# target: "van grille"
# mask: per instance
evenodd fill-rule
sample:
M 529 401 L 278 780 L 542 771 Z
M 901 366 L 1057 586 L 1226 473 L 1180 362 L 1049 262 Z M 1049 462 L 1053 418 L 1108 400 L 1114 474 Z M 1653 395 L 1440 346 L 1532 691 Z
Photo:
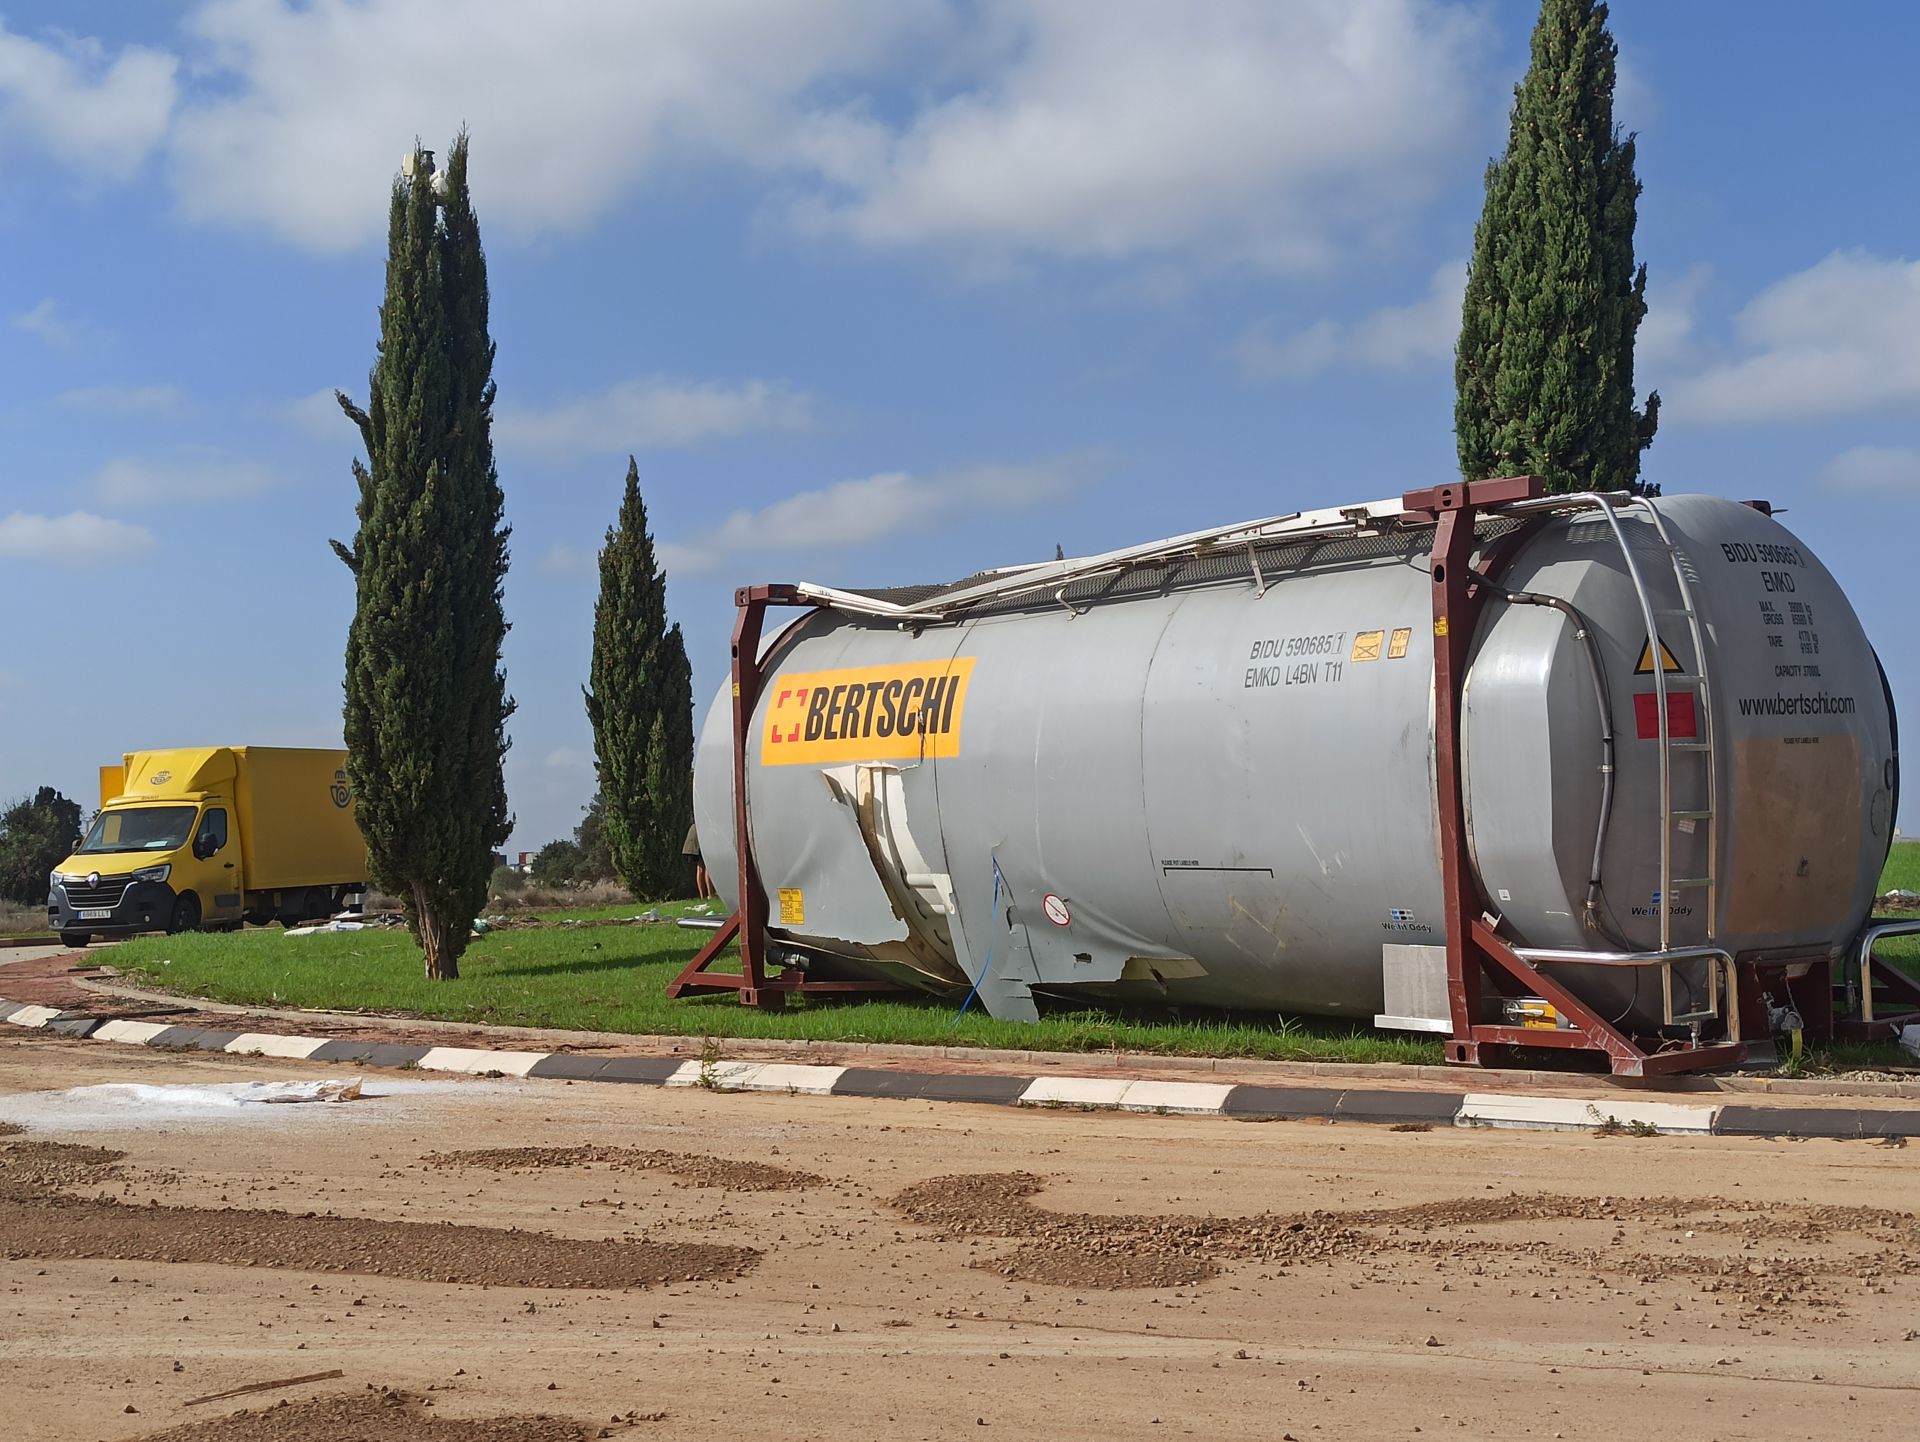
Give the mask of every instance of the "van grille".
M 76 909 L 87 908 L 118 907 L 131 883 L 131 877 L 124 876 L 102 877 L 97 885 L 90 885 L 83 879 L 64 882 L 64 890 L 69 904 Z

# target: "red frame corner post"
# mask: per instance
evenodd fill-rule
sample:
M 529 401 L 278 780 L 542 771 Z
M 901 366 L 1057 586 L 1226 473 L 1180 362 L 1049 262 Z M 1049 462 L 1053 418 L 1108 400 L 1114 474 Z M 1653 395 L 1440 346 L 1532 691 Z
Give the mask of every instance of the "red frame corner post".
M 1539 479 L 1527 476 L 1441 486 L 1404 493 L 1403 504 L 1409 512 L 1432 516 L 1437 524 L 1430 555 L 1434 651 L 1436 800 L 1442 866 L 1448 997 L 1452 1028 L 1446 1059 L 1457 1064 L 1481 1063 L 1474 1027 L 1480 1011 L 1482 973 L 1480 948 L 1471 928 L 1481 907 L 1466 861 L 1466 829 L 1460 748 L 1460 701 L 1475 624 L 1484 596 L 1471 568 L 1477 507 L 1538 498 L 1544 491 Z
M 1719 1044 L 1648 1052 L 1555 980 L 1520 956 L 1483 918 L 1483 904 L 1468 861 L 1459 715 L 1469 651 L 1487 588 L 1472 567 L 1477 509 L 1539 498 L 1544 490 L 1538 478 L 1524 476 L 1433 487 L 1403 494 L 1407 512 L 1431 517 L 1437 527 L 1431 550 L 1434 646 L 1436 804 L 1443 878 L 1448 997 L 1452 1034 L 1444 1049 L 1450 1064 L 1489 1065 L 1486 1049 L 1536 1047 L 1597 1052 L 1604 1055 L 1614 1076 L 1647 1076 L 1700 1069 L 1737 1060 L 1743 1049 L 1737 1044 Z M 1570 1026 L 1549 1029 L 1480 1022 L 1484 982 L 1489 972 L 1501 974 L 1550 1003 Z
M 748 799 L 748 744 L 754 709 L 767 679 L 759 655 L 768 607 L 811 605 L 794 585 L 768 584 L 738 588 L 735 595 L 737 613 L 731 648 L 731 764 L 733 795 L 733 825 L 737 867 L 738 907 L 664 991 L 674 1000 L 690 992 L 734 991 L 742 1004 L 766 1010 L 780 1010 L 789 994 L 848 996 L 901 991 L 900 986 L 880 981 L 809 980 L 795 968 L 774 979 L 768 976 L 768 929 L 771 919 L 769 900 L 752 849 Z M 730 943 L 737 942 L 742 964 L 738 973 L 710 969 Z
M 791 585 L 757 585 L 736 590 L 737 615 L 731 642 L 731 724 L 734 840 L 737 860 L 737 910 L 665 990 L 668 997 L 677 999 L 688 991 L 736 991 L 743 1004 L 771 1010 L 783 1007 L 785 992 L 800 988 L 769 984 L 766 972 L 766 942 L 770 913 L 768 899 L 752 854 L 747 792 L 747 744 L 752 715 L 765 678 L 759 655 L 767 606 L 805 604 Z M 742 969 L 736 974 L 707 970 L 729 943 L 738 940 Z

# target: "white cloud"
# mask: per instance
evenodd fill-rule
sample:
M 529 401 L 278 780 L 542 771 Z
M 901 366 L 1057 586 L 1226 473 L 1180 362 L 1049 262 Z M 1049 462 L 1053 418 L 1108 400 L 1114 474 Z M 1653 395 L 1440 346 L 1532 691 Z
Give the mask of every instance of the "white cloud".
M 896 128 L 859 104 L 813 116 L 793 134 L 793 150 L 822 177 L 826 191 L 797 198 L 792 212 L 802 224 L 880 245 L 934 243 L 979 255 L 1129 258 L 1171 254 L 1290 272 L 1323 267 L 1430 197 L 1464 147 L 1477 106 L 1480 23 L 1464 10 L 1416 0 L 1219 0 L 1201 7 L 1142 0 L 997 0 L 986 7 L 986 61 L 968 89 L 928 102 Z
M 160 464 L 124 456 L 108 462 L 92 477 L 91 488 L 106 505 L 133 506 L 243 498 L 259 494 L 269 486 L 270 475 L 266 467 L 257 463 L 214 460 Z
M 1324 318 L 1307 327 L 1288 334 L 1277 334 L 1272 319 L 1256 322 L 1241 334 L 1234 347 L 1236 364 L 1242 376 L 1250 380 L 1298 379 L 1317 375 L 1341 362 L 1346 330 L 1339 322 Z
M 1253 380 L 1304 378 L 1336 367 L 1395 370 L 1452 358 L 1459 333 L 1467 265 L 1464 259 L 1446 263 L 1434 272 L 1426 297 L 1409 305 L 1379 308 L 1350 326 L 1327 318 L 1292 334 L 1276 335 L 1272 321 L 1260 321 L 1243 333 L 1236 344 L 1235 357 L 1242 375 Z
M 716 0 L 575 0 L 530 10 L 523 0 L 464 0 L 457 8 L 389 0 L 210 0 L 191 15 L 187 28 L 204 49 L 209 84 L 180 109 L 172 147 L 172 174 L 183 209 L 192 217 L 263 226 L 300 245 L 322 250 L 349 249 L 384 233 L 388 179 L 414 136 L 443 145 L 468 118 L 474 122 L 476 188 L 483 221 L 522 234 L 580 229 L 663 163 L 720 156 L 759 165 L 782 146 L 812 86 L 861 71 L 941 15 L 931 0 L 790 0 L 772 5 Z
M 58 516 L 19 512 L 0 518 L 0 557 L 49 560 L 73 565 L 140 551 L 151 545 L 154 537 L 145 528 L 83 511 L 74 511 Z
M 36 336 L 51 348 L 60 351 L 72 351 L 78 343 L 78 332 L 75 326 L 61 315 L 59 302 L 47 297 L 25 312 L 12 316 L 11 323 L 14 328 Z
M 897 534 L 931 529 L 969 511 L 1022 509 L 1062 499 L 1082 487 L 1100 458 L 1084 454 L 1026 464 L 985 465 L 921 477 L 905 472 L 883 473 L 793 495 L 756 511 L 736 510 L 714 529 L 655 548 L 659 565 L 671 575 L 710 571 L 730 557 L 749 552 L 793 552 L 854 549 Z
M 115 180 L 129 176 L 164 135 L 175 100 L 176 56 L 142 46 L 128 46 L 111 55 L 99 41 L 56 32 L 47 44 L 9 32 L 0 21 L 0 137 L 16 138 L 77 169 L 81 178 L 97 172 Z
M 1699 343 L 1696 331 L 1699 304 L 1714 275 L 1711 266 L 1697 263 L 1669 280 L 1657 274 L 1650 274 L 1647 293 L 1648 311 L 1640 325 L 1635 342 L 1636 378 L 1651 371 L 1668 370 L 1697 363 Z
M 325 387 L 282 406 L 279 413 L 281 419 L 315 440 L 358 446 L 360 437 L 352 423 L 341 410 L 333 387 Z
M 175 415 L 185 410 L 185 394 L 179 387 L 171 385 L 125 386 L 101 386 L 70 389 L 55 397 L 57 404 L 80 410 L 126 415 L 132 414 Z
M 1920 261 L 1883 260 L 1860 249 L 1834 253 L 1810 268 L 1778 281 L 1734 316 L 1733 329 L 1745 357 L 1713 367 L 1670 386 L 1661 419 L 1702 423 L 1740 423 L 1807 419 L 1920 405 Z
M 808 428 L 814 419 L 812 398 L 782 383 L 752 379 L 736 386 L 681 382 L 655 377 L 629 379 L 600 392 L 542 409 L 520 406 L 502 407 L 495 418 L 494 436 L 500 448 L 550 455 L 590 452 L 621 453 L 635 450 L 691 446 L 702 441 L 754 431 L 790 431 Z
M 554 542 L 542 553 L 536 563 L 536 569 L 540 574 L 554 576 L 578 576 L 590 574 L 596 569 L 597 552 L 562 542 Z
M 1639 132 L 1662 118 L 1663 110 L 1660 97 L 1649 78 L 1642 72 L 1632 56 L 1623 55 L 1617 58 L 1613 105 L 1616 122 L 1627 132 Z
M 1826 463 L 1819 473 L 1819 482 L 1830 490 L 1913 496 L 1920 499 L 1920 448 L 1860 446 L 1847 450 Z
M 592 764 L 593 758 L 591 753 L 575 747 L 561 746 L 550 751 L 544 759 L 544 766 L 555 769 L 578 769 Z
M 1486 22 L 1473 7 L 1429 0 L 1222 0 L 1196 7 L 1137 0 L 794 0 L 774 4 L 727 0 L 569 0 L 528 25 L 522 0 L 468 0 L 457 9 L 388 0 L 205 0 L 184 22 L 194 78 L 168 132 L 169 178 L 188 217 L 264 228 L 307 248 L 343 251 L 379 238 L 388 180 L 413 136 L 438 146 L 472 118 L 482 216 L 509 235 L 579 230 L 663 168 L 724 162 L 761 174 L 777 186 L 777 211 L 804 229 L 882 246 L 932 246 L 988 273 L 1034 256 L 1251 264 L 1280 272 L 1318 268 L 1389 231 L 1433 195 L 1473 139 Z

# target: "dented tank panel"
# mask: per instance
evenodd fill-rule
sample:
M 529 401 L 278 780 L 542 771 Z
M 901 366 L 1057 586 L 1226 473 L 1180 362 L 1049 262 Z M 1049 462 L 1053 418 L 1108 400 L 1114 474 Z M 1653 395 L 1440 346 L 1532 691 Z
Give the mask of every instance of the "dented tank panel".
M 916 630 L 828 611 L 809 612 L 771 642 L 748 745 L 749 827 L 776 934 L 817 954 L 952 992 L 975 982 L 996 1015 L 1032 1016 L 1035 991 L 1362 1017 L 1381 1008 L 1381 945 L 1442 940 L 1442 890 L 1433 777 L 1433 633 L 1425 531 L 1287 550 L 1252 570 L 1190 564 L 1069 606 L 1047 599 Z M 1482 610 L 1464 692 L 1462 736 L 1470 853 L 1486 902 L 1519 945 L 1580 949 L 1653 949 L 1665 905 L 1674 946 L 1705 940 L 1710 894 L 1721 943 L 1735 950 L 1844 945 L 1868 911 L 1886 843 L 1893 780 L 1891 707 L 1865 635 L 1833 576 L 1782 525 L 1755 509 L 1706 496 L 1657 502 L 1689 579 L 1708 654 L 1696 656 L 1669 557 L 1650 522 L 1632 510 L 1621 521 L 1660 618 L 1656 655 L 1619 545 L 1604 520 L 1560 517 L 1535 524 L 1499 570 L 1505 590 L 1560 598 L 1578 614 L 1496 600 Z M 708 863 L 725 899 L 735 903 L 729 708 L 723 695 L 709 711 L 696 765 L 696 809 Z M 1670 875 L 1718 882 L 1659 897 L 1660 790 L 1652 665 L 1665 667 L 1671 734 L 1713 737 L 1712 750 L 1673 750 L 1671 807 L 1715 816 L 1675 827 Z M 1631 972 L 1574 973 L 1593 1000 L 1642 1019 L 1658 1004 L 1657 981 Z M 1597 888 L 1589 885 L 1604 797 L 1604 735 L 1611 728 L 1616 768 Z

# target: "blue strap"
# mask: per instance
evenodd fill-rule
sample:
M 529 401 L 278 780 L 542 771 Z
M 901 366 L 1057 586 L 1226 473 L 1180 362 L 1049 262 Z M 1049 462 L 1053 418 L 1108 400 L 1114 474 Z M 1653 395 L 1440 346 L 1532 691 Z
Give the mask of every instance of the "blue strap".
M 950 1029 L 957 1026 L 976 996 L 990 969 L 992 958 L 992 940 L 993 932 L 988 930 L 989 943 L 982 969 L 950 1024 Z M 1002 891 L 1003 879 L 997 860 L 989 853 L 994 883 L 992 914 L 997 925 L 999 914 L 999 902 Z

